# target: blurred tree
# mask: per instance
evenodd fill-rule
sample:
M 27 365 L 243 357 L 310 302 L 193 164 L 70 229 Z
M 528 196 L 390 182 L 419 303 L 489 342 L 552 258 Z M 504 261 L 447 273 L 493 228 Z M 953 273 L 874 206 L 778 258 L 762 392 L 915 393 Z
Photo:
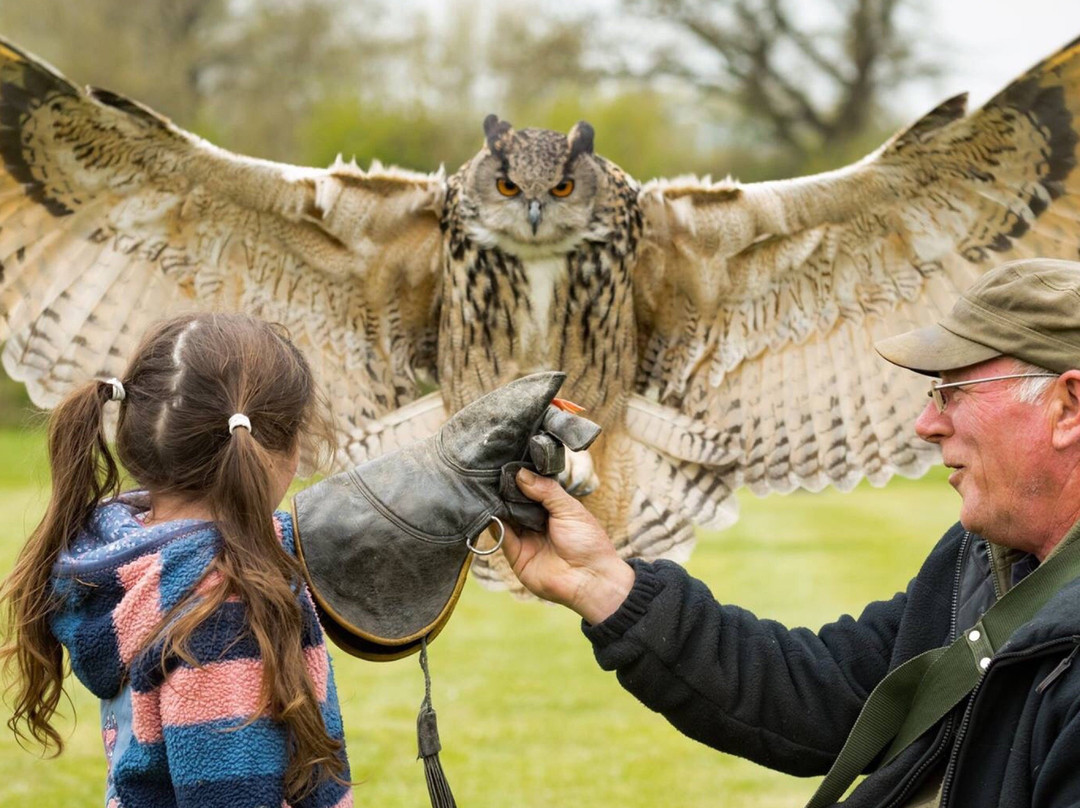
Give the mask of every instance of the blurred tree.
M 0 428 L 22 428 L 39 427 L 43 425 L 42 413 L 30 401 L 23 384 L 14 381 L 5 375 L 0 374 Z
M 717 136 L 722 127 L 716 122 L 745 121 L 741 106 L 729 98 L 713 98 L 704 106 L 694 89 L 651 82 L 644 84 L 610 69 L 613 42 L 597 32 L 618 30 L 624 46 L 640 53 L 649 50 L 656 27 L 631 29 L 611 25 L 614 17 L 586 4 L 538 19 L 524 2 L 503 2 L 493 17 L 487 49 L 487 73 L 498 90 L 495 110 L 517 126 L 538 126 L 566 132 L 577 120 L 588 120 L 597 131 L 596 149 L 639 179 L 688 173 L 721 175 L 734 172 L 743 180 L 761 179 L 801 168 L 786 158 L 779 164 L 775 153 L 761 147 L 761 135 L 738 138 Z
M 546 15 L 540 19 L 522 13 L 521 7 L 503 5 L 496 14 L 486 56 L 489 70 L 498 79 L 500 94 L 511 111 L 530 102 L 565 94 L 567 90 L 588 91 L 598 78 L 598 71 L 588 63 L 593 40 L 588 17 L 559 17 Z
M 597 129 L 596 149 L 640 179 L 691 172 L 720 173 L 735 169 L 743 179 L 769 175 L 770 164 L 763 164 L 758 150 L 709 143 L 702 130 L 702 118 L 693 114 L 699 106 L 686 90 L 668 91 L 604 79 L 596 66 L 587 21 L 578 16 L 545 15 L 544 20 L 530 20 L 522 4 L 503 2 L 495 13 L 486 17 L 474 4 L 451 3 L 444 25 L 434 26 L 420 16 L 410 28 L 415 38 L 398 52 L 401 63 L 388 71 L 398 80 L 381 82 L 373 88 L 345 88 L 321 101 L 301 124 L 300 149 L 317 165 L 327 164 L 339 152 L 366 168 L 372 160 L 430 172 L 442 165 L 451 173 L 476 153 L 483 143 L 481 121 L 493 111 L 518 127 L 544 127 L 566 132 L 579 120 L 587 120 Z
M 317 165 L 327 165 L 340 153 L 345 160 L 353 159 L 366 170 L 373 160 L 418 171 L 436 171 L 442 164 L 450 173 L 479 150 L 483 140 L 480 119 L 471 109 L 433 109 L 418 103 L 395 105 L 373 101 L 362 101 L 349 94 L 340 94 L 325 99 L 316 105 L 300 125 L 298 135 L 301 148 L 308 162 Z
M 712 0 L 623 0 L 628 10 L 651 21 L 658 32 L 666 25 L 674 36 L 656 38 L 643 67 L 621 69 L 619 74 L 667 78 L 686 83 L 705 95 L 735 101 L 751 131 L 764 127 L 785 153 L 802 166 L 825 148 L 839 151 L 845 160 L 852 143 L 864 139 L 883 106 L 885 92 L 904 82 L 934 75 L 936 66 L 912 47 L 919 39 L 913 31 L 920 10 L 909 0 L 836 0 L 797 4 L 792 0 L 731 0 L 722 4 Z M 876 144 L 882 132 L 873 130 L 869 139 Z M 909 12 L 910 18 L 903 23 L 902 11 Z
M 201 0 L 98 0 L 74 4 L 64 0 L 0 3 L 0 29 L 20 45 L 57 62 L 63 72 L 77 82 L 99 85 L 129 96 L 176 120 L 179 124 L 233 150 L 270 158 L 297 161 L 294 123 L 335 84 L 364 84 L 364 69 L 395 42 L 371 23 L 381 18 L 381 0 L 359 0 L 346 5 L 339 0 Z

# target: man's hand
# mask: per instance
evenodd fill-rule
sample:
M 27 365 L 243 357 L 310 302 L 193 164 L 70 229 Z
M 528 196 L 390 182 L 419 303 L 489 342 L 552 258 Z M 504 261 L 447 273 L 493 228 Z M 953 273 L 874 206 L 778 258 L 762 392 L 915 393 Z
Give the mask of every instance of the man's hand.
M 502 550 L 513 571 L 524 586 L 537 596 L 569 607 L 591 624 L 600 622 L 615 612 L 629 594 L 634 582 L 634 570 L 618 556 L 608 535 L 581 503 L 562 488 L 557 481 L 537 475 L 523 469 L 516 476 L 517 485 L 526 496 L 542 504 L 549 513 L 547 535 L 526 530 L 519 535 L 507 526 Z

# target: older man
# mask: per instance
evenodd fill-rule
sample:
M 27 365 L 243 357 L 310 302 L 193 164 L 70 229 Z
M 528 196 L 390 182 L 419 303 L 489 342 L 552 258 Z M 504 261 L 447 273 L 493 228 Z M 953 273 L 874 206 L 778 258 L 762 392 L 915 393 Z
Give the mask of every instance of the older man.
M 551 512 L 547 535 L 507 535 L 504 548 L 516 574 L 531 592 L 579 612 L 601 667 L 615 671 L 622 685 L 686 734 L 711 746 L 799 776 L 826 773 L 844 744 L 859 747 L 877 719 L 856 719 L 884 705 L 898 717 L 863 760 L 840 755 L 859 769 L 873 757 L 872 771 L 844 803 L 849 806 L 1080 806 L 1080 673 L 1069 668 L 1080 646 L 1080 566 L 1072 543 L 1080 516 L 1080 263 L 1033 259 L 1007 264 L 983 276 L 938 325 L 882 341 L 877 350 L 892 363 L 932 376 L 930 400 L 914 426 L 919 436 L 940 446 L 952 483 L 963 498 L 959 522 L 946 532 L 905 591 L 818 630 L 791 629 L 715 601 L 705 585 L 671 562 L 622 562 L 588 512 L 550 480 L 522 473 L 519 486 Z M 908 673 L 891 673 L 918 656 L 904 670 L 917 670 L 908 702 L 897 701 L 893 684 Z M 956 670 L 922 671 L 947 655 Z M 1011 610 L 1015 622 L 1001 638 L 1003 622 L 992 622 Z M 815 805 L 830 804 L 843 789 L 835 794 L 815 797 Z

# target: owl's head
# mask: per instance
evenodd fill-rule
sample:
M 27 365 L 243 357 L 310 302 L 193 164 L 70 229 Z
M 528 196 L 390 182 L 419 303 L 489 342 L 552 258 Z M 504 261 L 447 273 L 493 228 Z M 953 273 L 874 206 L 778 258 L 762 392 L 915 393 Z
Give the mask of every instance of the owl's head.
M 462 191 L 468 210 L 469 225 L 476 239 L 520 255 L 569 251 L 588 233 L 599 191 L 603 191 L 603 161 L 593 154 L 594 131 L 587 122 L 579 122 L 567 134 L 541 129 L 516 130 L 495 115 L 490 115 L 484 120 L 485 148 L 466 166 Z

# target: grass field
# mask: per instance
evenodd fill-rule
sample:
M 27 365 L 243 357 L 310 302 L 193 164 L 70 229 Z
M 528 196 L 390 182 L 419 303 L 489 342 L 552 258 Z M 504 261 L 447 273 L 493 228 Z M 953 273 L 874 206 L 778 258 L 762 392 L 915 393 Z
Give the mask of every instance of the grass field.
M 485 591 L 470 582 L 448 627 L 430 649 L 435 701 L 444 749 L 441 760 L 461 806 L 563 806 L 791 808 L 804 804 L 815 783 L 770 772 L 740 759 L 722 755 L 686 739 L 620 689 L 613 675 L 599 670 L 572 614 L 564 610 Z M 832 491 L 759 499 L 743 495 L 741 521 L 723 533 L 702 535 L 688 568 L 710 584 L 716 597 L 793 625 L 816 626 L 902 588 L 939 535 L 955 518 L 959 501 L 938 472 L 921 481 L 896 480 L 883 490 L 862 486 L 850 495 Z M 415 758 L 415 714 L 424 690 L 416 657 L 380 665 L 337 654 L 335 664 L 359 806 L 427 806 L 422 766 Z M 94 699 L 73 682 L 71 704 L 62 723 L 69 742 L 63 756 L 50 760 L 20 748 L 5 731 L 0 737 L 0 806 L 101 806 L 105 768 Z M 34 430 L 0 430 L 0 572 L 6 573 L 23 538 L 41 514 L 47 479 L 41 434 Z

